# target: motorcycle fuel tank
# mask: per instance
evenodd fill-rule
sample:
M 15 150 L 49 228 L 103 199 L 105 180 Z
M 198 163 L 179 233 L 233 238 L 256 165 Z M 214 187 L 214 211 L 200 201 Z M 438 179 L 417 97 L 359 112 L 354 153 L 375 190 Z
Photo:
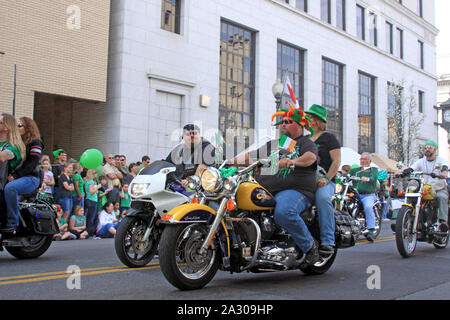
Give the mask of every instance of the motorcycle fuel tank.
M 237 205 L 240 210 L 252 211 L 259 210 L 267 210 L 271 209 L 275 207 L 276 202 L 273 196 L 264 188 L 260 184 L 245 182 L 240 184 L 236 194 L 236 199 Z

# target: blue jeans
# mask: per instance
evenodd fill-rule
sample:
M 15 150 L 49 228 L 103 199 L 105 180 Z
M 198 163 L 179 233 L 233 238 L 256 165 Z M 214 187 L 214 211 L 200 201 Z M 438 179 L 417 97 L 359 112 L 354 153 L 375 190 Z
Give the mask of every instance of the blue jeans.
M 93 201 L 89 199 L 85 199 L 85 205 L 86 225 L 86 229 L 90 236 L 92 236 L 95 232 L 97 225 L 98 218 L 97 211 L 97 202 Z
M 18 227 L 19 223 L 19 214 L 18 195 L 28 194 L 36 190 L 39 186 L 40 180 L 38 177 L 30 176 L 26 176 L 14 180 L 6 184 L 4 191 L 5 200 L 7 207 L 7 223 L 5 228 L 14 228 Z
M 318 213 L 319 222 L 320 230 L 320 236 L 321 244 L 324 245 L 334 246 L 335 242 L 335 223 L 334 210 L 331 198 L 334 195 L 336 183 L 330 182 L 324 186 L 317 189 L 315 196 L 315 201 Z
M 84 196 L 82 196 L 80 201 L 78 201 L 78 195 L 76 196 L 72 196 L 72 212 L 73 214 L 76 206 L 80 206 L 84 208 L 84 204 L 85 200 Z
M 302 212 L 311 206 L 310 201 L 300 192 L 293 190 L 285 190 L 276 194 L 275 198 L 276 200 L 276 204 L 274 216 L 275 222 L 288 232 L 293 238 L 296 245 L 305 253 L 310 250 L 313 244 L 314 240 L 300 214 Z
M 389 209 L 390 199 L 390 197 L 389 196 L 385 196 L 384 201 L 386 203 L 383 203 L 382 208 L 382 219 L 386 219 L 387 217 L 387 213 Z
M 373 206 L 376 202 L 377 198 L 375 194 L 359 194 L 360 199 L 363 205 L 364 209 L 365 216 L 367 229 L 374 229 L 375 227 L 375 215 L 373 210 Z
M 67 212 L 71 213 L 72 211 L 73 204 L 72 199 L 72 197 L 68 198 L 59 198 L 58 202 L 61 206 L 63 213 L 67 213 Z
M 117 229 L 119 222 L 115 222 L 117 223 L 109 223 L 105 225 L 97 232 L 97 236 L 103 238 L 111 238 L 115 236 L 108 230 L 112 227 L 115 229 Z

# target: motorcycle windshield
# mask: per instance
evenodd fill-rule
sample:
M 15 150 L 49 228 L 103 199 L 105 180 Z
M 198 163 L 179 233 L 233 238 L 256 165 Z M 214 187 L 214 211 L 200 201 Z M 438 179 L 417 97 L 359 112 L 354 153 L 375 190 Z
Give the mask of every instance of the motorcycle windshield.
M 161 171 L 162 169 L 167 168 L 176 167 L 174 164 L 163 160 L 158 160 L 145 167 L 140 171 L 140 175 L 153 175 Z

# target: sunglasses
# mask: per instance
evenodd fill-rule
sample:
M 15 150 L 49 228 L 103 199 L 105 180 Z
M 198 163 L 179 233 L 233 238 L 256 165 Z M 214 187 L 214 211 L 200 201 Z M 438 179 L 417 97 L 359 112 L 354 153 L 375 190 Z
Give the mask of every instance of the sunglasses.
M 282 119 L 281 124 L 291 124 L 295 121 L 291 120 L 285 119 L 287 120 L 283 120 Z

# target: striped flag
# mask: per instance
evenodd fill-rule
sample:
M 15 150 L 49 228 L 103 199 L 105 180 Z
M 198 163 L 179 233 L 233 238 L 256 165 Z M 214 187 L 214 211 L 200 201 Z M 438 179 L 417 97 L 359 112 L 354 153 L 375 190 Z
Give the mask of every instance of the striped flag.
M 286 76 L 285 84 L 283 92 L 283 94 L 289 94 L 293 103 L 294 108 L 298 109 L 299 108 L 299 104 L 294 93 L 294 91 L 291 83 L 288 76 Z
M 285 135 L 282 135 L 279 141 L 279 147 L 282 154 L 284 150 L 285 154 L 287 152 L 288 154 L 292 152 L 293 151 L 296 144 L 296 141 L 292 139 Z

